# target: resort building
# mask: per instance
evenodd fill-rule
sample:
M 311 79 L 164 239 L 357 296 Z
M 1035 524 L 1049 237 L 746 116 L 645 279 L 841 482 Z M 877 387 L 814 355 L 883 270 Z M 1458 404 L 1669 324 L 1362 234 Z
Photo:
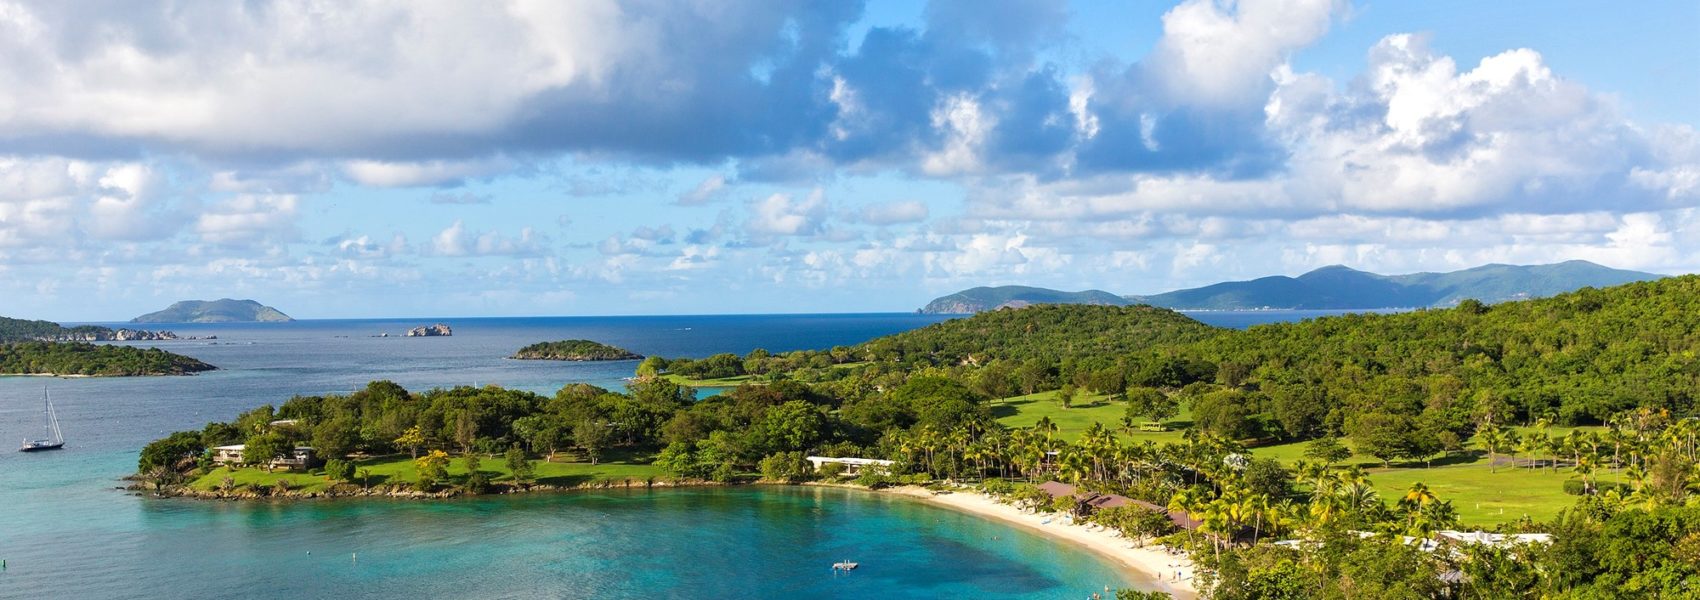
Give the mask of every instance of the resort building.
M 845 466 L 844 474 L 848 476 L 857 476 L 864 467 L 877 467 L 888 470 L 896 462 L 887 460 L 846 457 L 831 457 L 809 456 L 805 458 L 811 463 L 813 469 L 818 472 L 825 464 L 841 464 Z
M 1183 511 L 1172 511 L 1152 503 L 1114 494 L 1100 494 L 1081 490 L 1075 486 L 1055 481 L 1048 481 L 1036 487 L 1053 498 L 1072 498 L 1074 502 L 1073 513 L 1078 516 L 1087 516 L 1096 511 L 1130 505 L 1165 514 L 1176 527 L 1185 530 L 1196 530 L 1203 522 L 1191 518 Z
M 271 468 L 294 469 L 306 469 L 315 465 L 316 459 L 314 449 L 310 447 L 299 446 L 292 449 L 289 455 L 272 459 L 269 464 Z M 213 454 L 212 459 L 215 464 L 228 465 L 239 465 L 245 463 L 244 456 L 245 445 L 235 445 L 219 446 L 212 449 Z

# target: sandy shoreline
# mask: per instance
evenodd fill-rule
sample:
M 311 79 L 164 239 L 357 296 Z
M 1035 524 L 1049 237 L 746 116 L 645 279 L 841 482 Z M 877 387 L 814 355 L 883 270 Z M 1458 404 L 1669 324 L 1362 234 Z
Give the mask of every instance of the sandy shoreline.
M 1047 536 L 1072 542 L 1109 559 L 1134 575 L 1134 579 L 1148 588 L 1168 592 L 1178 599 L 1198 598 L 1192 583 L 1193 570 L 1190 561 L 1184 556 L 1171 555 L 1158 546 L 1138 547 L 1135 541 L 1122 537 L 1112 530 L 1086 525 L 1072 525 L 1067 517 L 1046 513 L 1028 513 L 1010 505 L 1002 504 L 987 494 L 971 491 L 958 491 L 942 494 L 918 486 L 906 486 L 881 491 L 917 498 L 935 505 L 1006 522 L 1039 532 Z M 1183 578 L 1175 581 L 1177 570 Z

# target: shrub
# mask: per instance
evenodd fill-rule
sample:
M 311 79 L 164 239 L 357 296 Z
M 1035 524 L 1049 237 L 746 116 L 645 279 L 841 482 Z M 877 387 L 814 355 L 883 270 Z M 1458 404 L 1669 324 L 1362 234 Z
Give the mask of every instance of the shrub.
M 1571 495 L 1583 495 L 1586 491 L 1585 482 L 1578 480 L 1567 480 L 1562 483 L 1564 493 Z
M 842 475 L 846 468 L 845 464 L 837 463 L 826 463 L 821 466 L 817 472 L 820 477 L 824 479 L 835 479 Z

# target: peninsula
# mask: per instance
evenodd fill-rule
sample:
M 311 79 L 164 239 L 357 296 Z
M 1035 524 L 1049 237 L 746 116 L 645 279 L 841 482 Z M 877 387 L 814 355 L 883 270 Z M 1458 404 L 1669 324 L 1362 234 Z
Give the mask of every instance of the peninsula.
M 510 358 L 525 360 L 588 361 L 603 361 L 636 360 L 645 357 L 625 349 L 589 340 L 574 339 L 551 342 L 542 342 L 521 348 Z
M 274 308 L 263 305 L 253 300 L 237 300 L 225 298 L 213 301 L 189 300 L 174 303 L 166 309 L 142 315 L 131 319 L 131 323 L 225 323 L 248 322 L 289 322 L 295 319 Z

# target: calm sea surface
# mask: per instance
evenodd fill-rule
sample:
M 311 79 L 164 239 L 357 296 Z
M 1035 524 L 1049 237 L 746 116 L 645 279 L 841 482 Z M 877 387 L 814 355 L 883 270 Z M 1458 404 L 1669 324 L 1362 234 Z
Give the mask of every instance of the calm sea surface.
M 748 488 L 552 494 L 421 503 L 381 500 L 280 503 L 231 503 L 141 498 L 113 489 L 134 467 L 138 447 L 172 431 L 197 428 L 264 403 L 279 404 L 293 395 L 349 392 L 374 379 L 391 379 L 414 391 L 443 386 L 496 384 L 548 394 L 567 383 L 582 382 L 617 388 L 636 362 L 574 363 L 504 360 L 517 348 L 537 341 L 590 338 L 649 355 L 701 357 L 720 352 L 777 351 L 847 345 L 936 322 L 947 317 L 907 314 L 448 319 L 452 338 L 396 338 L 425 320 L 320 320 L 278 324 L 164 325 L 179 334 L 219 338 L 146 343 L 216 364 L 221 370 L 190 377 L 60 379 L 0 376 L 0 598 L 243 597 L 247 598 L 594 597 L 724 598 L 827 597 L 938 598 L 1079 598 L 1107 586 L 1128 585 L 1108 564 L 1078 548 L 1002 525 L 908 500 L 846 490 Z M 39 434 L 42 387 L 50 389 L 68 442 L 64 452 L 13 453 L 11 444 Z M 1192 313 L 1201 321 L 1231 327 L 1333 314 L 1314 311 L 1262 311 L 1254 313 Z M 827 567 L 842 558 L 864 563 L 853 575 L 834 577 Z

